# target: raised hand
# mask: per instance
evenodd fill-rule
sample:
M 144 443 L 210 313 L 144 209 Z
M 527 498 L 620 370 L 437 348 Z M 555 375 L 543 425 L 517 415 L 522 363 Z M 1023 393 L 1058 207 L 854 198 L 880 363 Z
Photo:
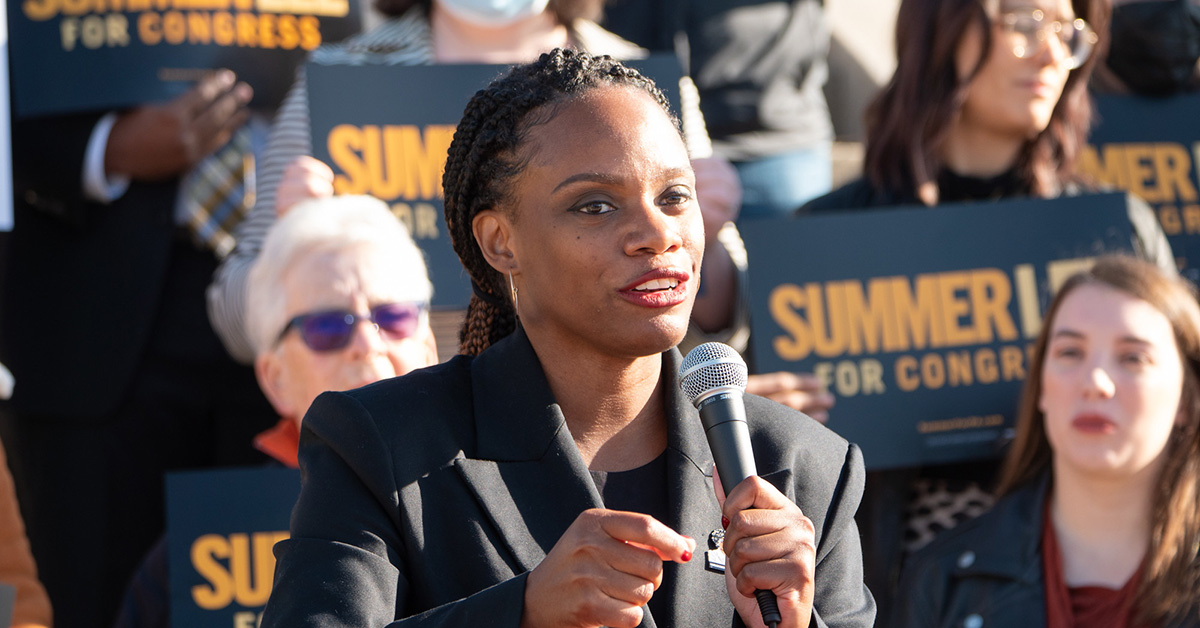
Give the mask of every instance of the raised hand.
M 332 196 L 334 191 L 333 187 L 334 173 L 328 165 L 310 156 L 299 156 L 286 166 L 276 193 L 276 215 L 281 218 L 294 206 L 301 202 L 316 198 L 324 198 Z
M 696 179 L 696 193 L 705 225 L 706 243 L 714 242 L 717 233 L 726 222 L 736 221 L 741 208 L 742 187 L 736 170 L 729 161 L 721 157 L 710 157 L 690 160 Z

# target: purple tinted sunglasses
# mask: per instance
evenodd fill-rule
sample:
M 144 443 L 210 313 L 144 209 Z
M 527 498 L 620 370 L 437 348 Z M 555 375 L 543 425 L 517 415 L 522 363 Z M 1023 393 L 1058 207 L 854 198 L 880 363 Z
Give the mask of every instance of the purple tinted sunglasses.
M 327 352 L 341 350 L 349 344 L 356 324 L 361 321 L 372 323 L 391 339 L 396 340 L 413 337 L 417 332 L 421 316 L 427 306 L 423 303 L 384 303 L 371 308 L 369 315 L 361 316 L 347 310 L 328 310 L 299 315 L 291 319 L 282 331 L 276 343 L 280 342 L 292 328 L 298 329 L 302 340 L 309 349 L 318 352 Z

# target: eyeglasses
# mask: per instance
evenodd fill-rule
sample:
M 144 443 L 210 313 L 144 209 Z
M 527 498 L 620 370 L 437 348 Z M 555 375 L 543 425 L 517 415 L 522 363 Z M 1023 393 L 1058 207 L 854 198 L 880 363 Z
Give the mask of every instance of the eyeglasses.
M 368 315 L 362 316 L 346 310 L 328 310 L 299 315 L 290 320 L 280 334 L 276 344 L 280 343 L 292 328 L 298 329 L 302 340 L 309 349 L 318 352 L 328 352 L 343 349 L 349 344 L 356 324 L 361 321 L 370 322 L 390 338 L 396 340 L 412 337 L 417 333 L 422 314 L 427 306 L 423 303 L 387 303 L 374 306 Z
M 1067 68 L 1072 70 L 1081 66 L 1086 62 L 1099 38 L 1085 20 L 1076 18 L 1068 22 L 1047 19 L 1046 14 L 1040 8 L 1003 13 L 999 19 L 999 25 L 1008 33 L 1013 52 L 1018 58 L 1025 59 L 1035 56 L 1050 42 L 1051 37 L 1056 37 L 1069 53 L 1070 57 L 1065 62 Z

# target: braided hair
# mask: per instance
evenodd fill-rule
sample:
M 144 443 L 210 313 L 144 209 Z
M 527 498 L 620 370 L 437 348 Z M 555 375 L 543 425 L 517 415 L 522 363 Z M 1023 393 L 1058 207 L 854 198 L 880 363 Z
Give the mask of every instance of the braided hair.
M 522 172 L 526 164 L 518 157 L 518 150 L 530 128 L 549 121 L 556 113 L 554 106 L 602 86 L 629 86 L 645 91 L 661 106 L 679 129 L 678 121 L 671 112 L 666 98 L 650 79 L 610 58 L 564 49 L 555 49 L 532 63 L 518 66 L 474 95 L 467 105 L 449 148 L 443 179 L 445 217 L 454 249 L 471 278 L 473 292 L 460 338 L 460 353 L 475 356 L 516 329 L 516 311 L 509 295 L 508 279 L 489 265 L 473 234 L 473 219 L 481 210 L 499 207 L 507 201 L 513 178 Z

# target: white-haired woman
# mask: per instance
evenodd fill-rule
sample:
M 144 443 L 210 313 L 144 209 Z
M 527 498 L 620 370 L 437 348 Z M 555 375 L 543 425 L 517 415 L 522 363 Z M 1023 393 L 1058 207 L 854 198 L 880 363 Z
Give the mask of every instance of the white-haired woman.
M 281 418 L 275 426 L 257 436 L 253 444 L 279 464 L 296 469 L 300 421 L 316 396 L 327 390 L 348 390 L 437 363 L 437 353 L 426 310 L 432 291 L 422 255 L 403 226 L 382 201 L 366 196 L 344 196 L 304 202 L 274 225 L 249 276 L 248 325 L 256 356 L 255 366 L 259 384 Z M 122 628 L 156 628 L 169 626 L 166 539 L 160 539 L 131 581 L 115 626 Z

